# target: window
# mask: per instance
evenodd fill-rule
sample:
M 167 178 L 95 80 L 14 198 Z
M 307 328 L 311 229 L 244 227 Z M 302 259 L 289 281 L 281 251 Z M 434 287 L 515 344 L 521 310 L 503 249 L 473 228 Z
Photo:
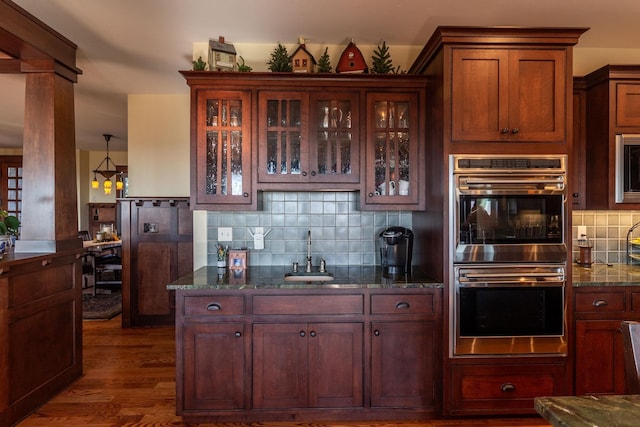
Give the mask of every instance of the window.
M 0 156 L 0 205 L 3 209 L 7 210 L 10 215 L 14 215 L 21 220 L 22 200 L 22 156 Z

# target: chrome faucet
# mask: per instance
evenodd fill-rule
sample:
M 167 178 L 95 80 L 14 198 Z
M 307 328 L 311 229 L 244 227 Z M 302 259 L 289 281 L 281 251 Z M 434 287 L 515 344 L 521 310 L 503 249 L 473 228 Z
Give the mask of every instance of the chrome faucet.
M 309 229 L 308 233 L 307 242 L 307 256 L 306 263 L 305 272 L 309 273 L 312 271 L 312 267 L 311 246 L 311 232 Z

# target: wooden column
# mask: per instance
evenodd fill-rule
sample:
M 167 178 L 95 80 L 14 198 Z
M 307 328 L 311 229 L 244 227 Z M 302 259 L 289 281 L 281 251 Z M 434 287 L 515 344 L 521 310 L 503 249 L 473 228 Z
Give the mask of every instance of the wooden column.
M 75 147 L 74 96 L 74 83 L 52 72 L 34 72 L 26 74 L 26 86 L 23 155 L 23 185 L 21 238 L 16 243 L 16 252 L 53 252 L 81 247 L 82 243 L 77 236 L 78 228 Z

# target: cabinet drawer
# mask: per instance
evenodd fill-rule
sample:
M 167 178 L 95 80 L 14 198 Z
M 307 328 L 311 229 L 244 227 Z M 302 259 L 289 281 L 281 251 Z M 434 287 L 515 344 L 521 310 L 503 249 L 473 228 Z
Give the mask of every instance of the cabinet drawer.
M 577 292 L 575 298 L 575 312 L 625 312 L 625 295 L 623 291 L 617 292 Z
M 253 297 L 253 314 L 259 314 L 282 315 L 303 315 L 326 314 L 363 314 L 364 308 L 363 295 L 259 295 Z
M 184 316 L 212 316 L 239 315 L 244 314 L 244 298 L 241 296 L 184 296 Z
M 545 396 L 560 395 L 567 392 L 565 385 L 566 381 L 565 369 L 563 365 L 531 364 L 533 365 L 501 365 L 457 366 L 453 368 L 453 398 L 452 407 L 453 411 L 480 413 L 527 413 L 533 413 L 533 398 L 537 396 Z
M 432 294 L 418 295 L 411 295 L 396 294 L 392 295 L 372 295 L 371 300 L 371 314 L 426 314 L 431 315 L 435 313 L 434 297 Z

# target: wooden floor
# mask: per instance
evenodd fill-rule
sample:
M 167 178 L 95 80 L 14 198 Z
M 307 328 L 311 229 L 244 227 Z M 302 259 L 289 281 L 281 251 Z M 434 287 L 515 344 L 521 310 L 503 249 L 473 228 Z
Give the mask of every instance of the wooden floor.
M 146 328 L 120 329 L 121 320 L 119 316 L 109 321 L 84 321 L 84 376 L 19 424 L 20 427 L 38 426 L 55 427 L 89 426 L 96 427 L 135 426 L 187 426 L 175 414 L 175 352 L 173 328 Z M 210 426 L 242 427 L 247 426 L 274 427 L 389 427 L 393 426 L 414 427 L 434 427 L 473 426 L 477 427 L 548 426 L 540 417 L 532 417 L 519 419 L 507 418 L 493 419 L 439 420 L 427 422 L 295 423 L 270 422 L 249 424 L 236 423 L 206 424 Z

